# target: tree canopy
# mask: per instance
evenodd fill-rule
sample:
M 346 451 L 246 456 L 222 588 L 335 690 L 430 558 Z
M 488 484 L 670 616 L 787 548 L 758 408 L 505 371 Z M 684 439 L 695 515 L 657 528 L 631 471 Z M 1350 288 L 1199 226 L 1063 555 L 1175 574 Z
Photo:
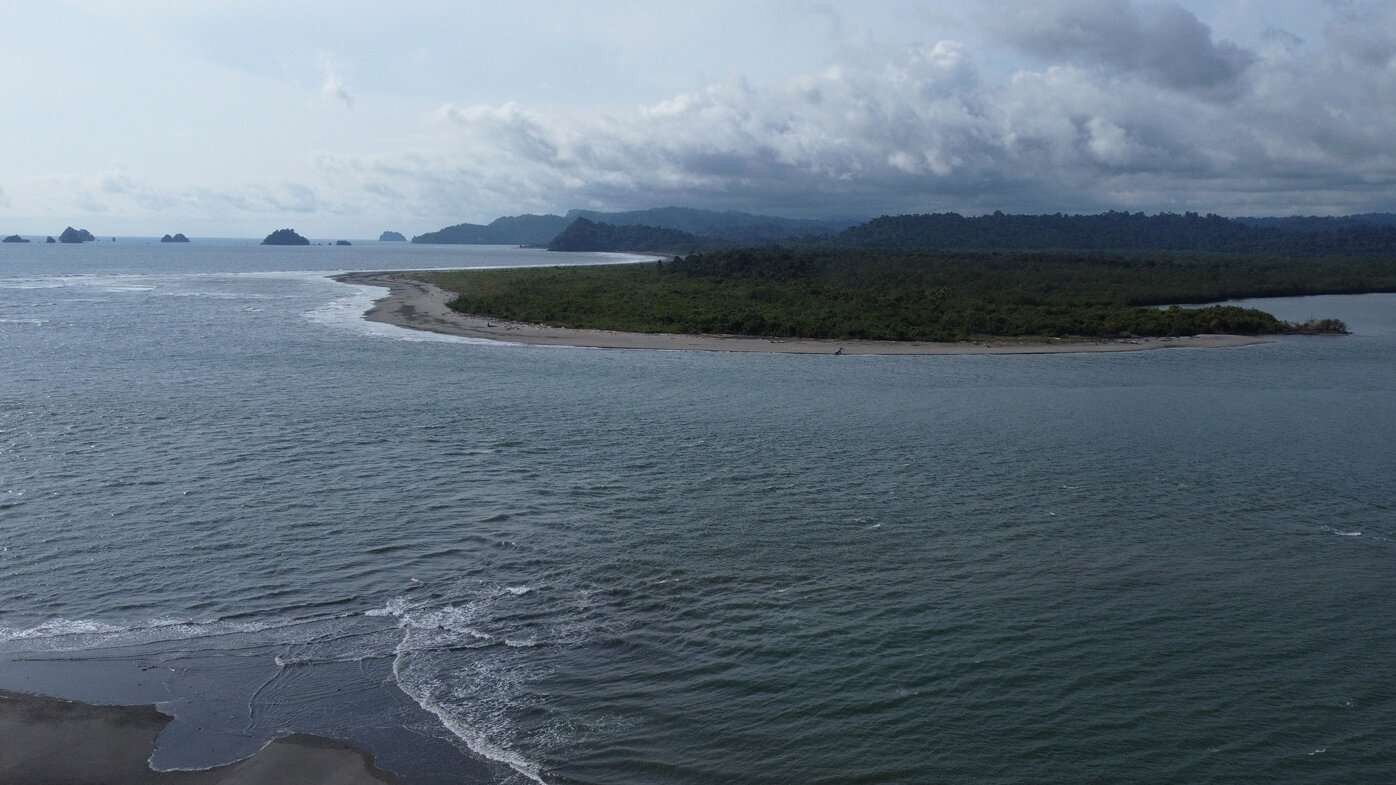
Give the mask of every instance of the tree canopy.
M 423 276 L 461 295 L 451 306 L 463 312 L 559 326 L 645 332 L 738 334 L 789 337 L 956 341 L 982 336 L 1096 337 L 1189 335 L 1212 332 L 1251 334 L 1343 330 L 1341 323 L 1325 321 L 1293 326 L 1259 310 L 1229 306 L 1186 308 L 1181 305 L 1248 297 L 1367 291 L 1396 291 L 1396 261 L 1371 259 L 1305 260 L 1176 253 L 879 251 L 822 247 L 796 248 L 773 246 L 698 253 L 652 264 L 468 271 Z

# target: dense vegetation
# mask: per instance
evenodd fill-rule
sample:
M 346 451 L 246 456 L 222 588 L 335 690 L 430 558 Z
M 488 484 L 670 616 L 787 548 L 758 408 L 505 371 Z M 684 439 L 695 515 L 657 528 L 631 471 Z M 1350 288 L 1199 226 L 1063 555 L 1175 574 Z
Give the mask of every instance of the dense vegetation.
M 1169 253 L 865 251 L 824 247 L 791 248 L 775 247 L 715 251 L 651 264 L 468 271 L 423 275 L 437 284 L 461 294 L 451 305 L 459 311 L 525 322 L 643 332 L 708 333 L 867 339 L 949 341 L 985 336 L 1057 336 L 1186 335 L 1217 332 L 1259 334 L 1301 331 L 1342 331 L 1342 324 L 1329 320 L 1298 326 L 1284 323 L 1261 311 L 1230 306 L 1154 308 L 1159 305 L 1213 302 L 1230 298 L 1396 290 L 1396 261 L 1371 258 L 1302 259 Z

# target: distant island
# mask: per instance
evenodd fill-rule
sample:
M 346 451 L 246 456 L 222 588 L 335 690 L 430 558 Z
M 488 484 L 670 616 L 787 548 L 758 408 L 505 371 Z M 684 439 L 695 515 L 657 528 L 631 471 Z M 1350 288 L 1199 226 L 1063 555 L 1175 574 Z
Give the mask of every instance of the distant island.
M 187 243 L 191 241 L 182 233 L 178 233 L 174 235 L 166 234 L 161 237 L 160 242 L 165 243 Z
M 27 243 L 31 241 L 16 234 L 8 236 L 3 239 L 3 243 Z
M 75 243 L 92 242 L 96 240 L 95 236 L 85 229 L 79 230 L 69 226 L 58 236 L 58 241 L 64 243 Z
M 350 246 L 353 244 L 349 241 L 345 240 L 337 240 L 335 243 L 336 246 Z
M 285 228 L 276 230 L 267 236 L 261 243 L 263 245 L 284 245 L 288 246 L 301 245 L 310 245 L 310 241 L 289 228 Z
M 406 242 L 407 238 L 401 233 L 394 231 L 383 231 L 378 239 L 381 242 Z

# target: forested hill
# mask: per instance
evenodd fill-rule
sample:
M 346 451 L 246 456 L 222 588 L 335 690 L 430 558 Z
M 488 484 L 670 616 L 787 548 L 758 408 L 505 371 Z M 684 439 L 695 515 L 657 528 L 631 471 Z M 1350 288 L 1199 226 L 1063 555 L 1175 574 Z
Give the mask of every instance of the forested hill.
M 595 222 L 585 218 L 578 218 L 546 245 L 549 251 L 593 252 L 622 251 L 652 251 L 670 253 L 687 253 L 713 244 L 688 232 L 662 227 L 630 225 L 620 226 Z
M 1271 225 L 1253 225 L 1236 219 L 1193 213 L 1148 215 L 1114 211 L 1096 215 L 1007 215 L 1000 212 L 974 218 L 952 213 L 896 216 L 884 216 L 840 232 L 829 239 L 831 245 L 862 248 L 968 250 L 1130 250 L 1193 251 L 1236 254 L 1321 255 L 1396 255 L 1396 226 L 1365 222 L 1336 223 L 1322 230 L 1298 231 Z
M 702 238 L 734 244 L 760 245 L 777 242 L 788 242 L 793 238 L 832 235 L 855 224 L 859 221 L 834 219 L 822 220 L 789 218 L 752 214 L 735 211 L 714 211 L 670 206 L 643 210 L 610 213 L 586 210 L 572 210 L 567 213 L 567 219 L 585 218 L 598 223 L 606 223 L 616 226 L 648 226 L 679 230 Z
M 521 215 L 501 217 L 487 225 L 463 223 L 413 237 L 411 243 L 422 244 L 546 245 L 571 222 L 567 219 L 556 215 Z

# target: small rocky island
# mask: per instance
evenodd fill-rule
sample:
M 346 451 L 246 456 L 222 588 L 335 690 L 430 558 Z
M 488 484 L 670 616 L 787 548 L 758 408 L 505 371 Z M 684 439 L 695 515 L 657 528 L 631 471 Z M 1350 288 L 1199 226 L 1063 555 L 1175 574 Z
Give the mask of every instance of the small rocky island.
M 160 242 L 165 243 L 187 243 L 191 241 L 182 233 L 176 233 L 175 235 L 165 234 L 160 238 Z
M 406 237 L 401 233 L 393 231 L 383 231 L 378 239 L 381 242 L 406 242 Z
M 64 243 L 75 243 L 92 242 L 96 240 L 95 236 L 85 229 L 79 230 L 69 226 L 58 236 L 58 241 Z
M 310 245 L 310 241 L 289 228 L 276 230 L 267 236 L 260 244 L 264 245 Z
M 16 234 L 8 236 L 3 239 L 3 243 L 26 243 L 31 242 L 28 240 Z

